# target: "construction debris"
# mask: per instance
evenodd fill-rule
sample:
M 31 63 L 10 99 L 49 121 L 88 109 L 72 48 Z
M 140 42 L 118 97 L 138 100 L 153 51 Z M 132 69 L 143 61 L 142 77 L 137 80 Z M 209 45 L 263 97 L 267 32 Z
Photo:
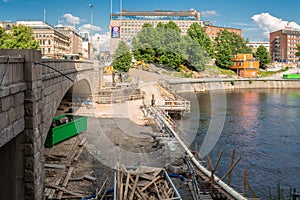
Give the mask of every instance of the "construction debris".
M 116 180 L 115 200 L 133 200 L 137 199 L 150 200 L 175 199 L 182 199 L 179 194 L 171 180 L 166 172 L 163 168 L 156 168 L 152 167 L 140 166 L 135 169 L 133 168 L 129 168 L 121 167 L 117 165 L 115 174 Z

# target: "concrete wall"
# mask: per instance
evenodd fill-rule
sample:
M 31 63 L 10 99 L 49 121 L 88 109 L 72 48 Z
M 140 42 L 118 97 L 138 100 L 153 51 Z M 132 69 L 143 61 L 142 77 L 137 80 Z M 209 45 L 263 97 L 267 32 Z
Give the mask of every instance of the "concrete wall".
M 277 89 L 284 88 L 300 88 L 300 80 L 296 80 L 274 79 L 219 79 L 211 80 L 213 79 L 208 80 L 200 79 L 192 79 L 188 80 L 175 80 L 163 81 L 160 83 L 164 86 L 169 88 L 174 91 L 179 92 L 198 92 L 212 90 L 218 90 L 225 89 L 223 90 L 238 89 L 245 89 L 258 88 L 256 89 L 265 88 L 273 88 Z

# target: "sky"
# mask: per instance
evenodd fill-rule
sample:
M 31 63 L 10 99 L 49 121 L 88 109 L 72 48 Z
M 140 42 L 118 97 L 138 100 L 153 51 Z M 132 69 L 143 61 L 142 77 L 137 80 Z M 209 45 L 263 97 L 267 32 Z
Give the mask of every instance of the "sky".
M 284 29 L 287 25 L 300 30 L 300 14 L 299 9 L 300 3 L 296 0 L 250 0 L 246 1 L 234 0 L 143 0 L 51 0 L 0 0 L 0 21 L 37 20 L 44 20 L 50 25 L 55 26 L 59 24 L 68 25 L 75 25 L 76 30 L 85 31 L 92 29 L 94 40 L 98 40 L 106 47 L 109 43 L 109 20 L 110 12 L 118 12 L 122 9 L 129 11 L 137 11 L 170 10 L 177 11 L 194 9 L 200 12 L 202 21 L 209 21 L 216 26 L 226 27 L 242 29 L 243 37 L 253 41 L 269 41 L 269 33 L 277 30 Z

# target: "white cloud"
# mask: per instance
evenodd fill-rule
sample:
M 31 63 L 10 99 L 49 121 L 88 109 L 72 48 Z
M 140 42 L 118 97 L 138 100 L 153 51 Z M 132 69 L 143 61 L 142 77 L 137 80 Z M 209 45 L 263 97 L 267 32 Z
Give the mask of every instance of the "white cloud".
M 96 26 L 89 24 L 85 24 L 81 26 L 77 29 L 82 32 L 97 31 L 101 31 L 101 27 L 100 26 Z
M 269 37 L 269 33 L 272 32 L 283 29 L 285 29 L 287 26 L 296 29 L 300 29 L 300 26 L 295 22 L 289 22 L 273 16 L 268 13 L 260 13 L 262 14 L 257 14 L 251 17 L 255 24 L 257 24 L 264 32 L 264 36 Z
M 66 24 L 70 25 L 79 24 L 81 20 L 79 19 L 81 18 L 71 15 L 73 14 L 67 13 L 62 16 L 66 19 Z
M 94 47 L 98 47 L 99 44 L 101 51 L 109 51 L 110 47 L 110 32 L 107 32 L 103 34 L 98 34 L 98 33 L 94 35 L 93 36 L 92 41 L 94 42 L 92 42 L 94 46 Z
M 219 14 L 214 10 L 209 10 L 205 11 L 202 11 L 201 14 L 203 17 L 207 17 L 207 18 L 215 16 L 219 16 Z

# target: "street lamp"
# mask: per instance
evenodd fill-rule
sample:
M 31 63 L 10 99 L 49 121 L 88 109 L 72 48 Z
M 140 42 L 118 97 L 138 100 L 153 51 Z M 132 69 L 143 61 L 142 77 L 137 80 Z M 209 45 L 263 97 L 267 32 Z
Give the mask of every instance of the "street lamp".
M 93 6 L 90 2 L 89 6 L 90 8 L 90 39 L 91 41 L 90 42 L 92 43 L 92 32 L 93 18 L 93 14 L 92 10 Z

